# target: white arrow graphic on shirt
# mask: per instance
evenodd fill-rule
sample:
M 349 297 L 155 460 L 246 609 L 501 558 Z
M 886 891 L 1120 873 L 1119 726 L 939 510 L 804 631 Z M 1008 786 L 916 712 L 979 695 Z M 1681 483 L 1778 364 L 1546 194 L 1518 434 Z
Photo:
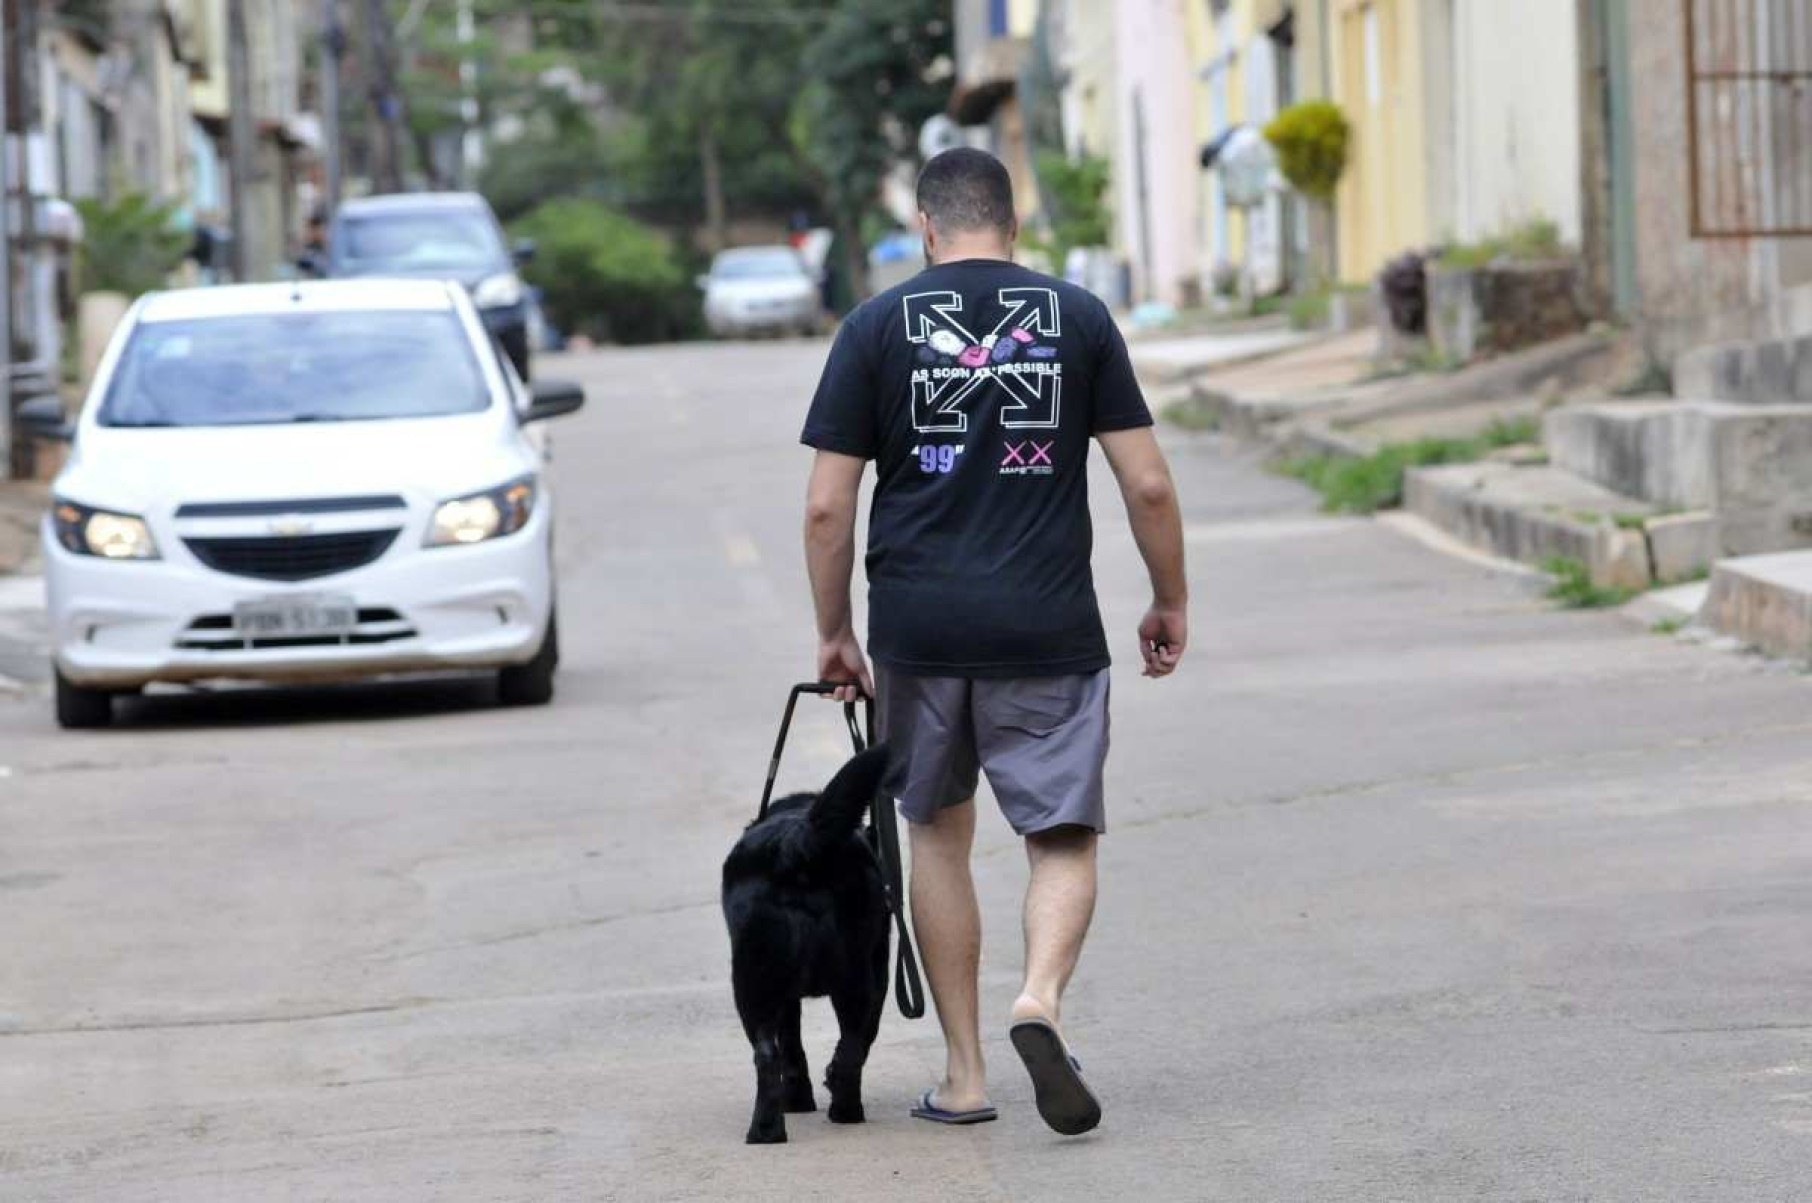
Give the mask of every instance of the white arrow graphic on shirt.
M 998 294 L 999 303 L 1008 310 L 992 333 L 999 337 L 1013 327 L 1055 338 L 1061 336 L 1060 312 L 1054 290 L 1044 288 L 1002 288 Z
M 915 429 L 922 433 L 966 433 L 970 425 L 962 404 L 986 382 L 998 382 L 1007 398 L 1000 411 L 1001 426 L 1010 429 L 1049 429 L 1059 426 L 1061 389 L 1060 368 L 1051 363 L 1048 370 L 1023 373 L 992 364 L 933 379 L 928 369 L 916 369 L 912 382 L 912 418 Z M 951 291 L 908 294 L 902 301 L 907 337 L 912 344 L 924 344 L 945 331 L 970 348 L 981 343 L 963 324 L 964 306 L 960 294 Z M 1014 329 L 1055 339 L 1061 332 L 1060 311 L 1055 291 L 1045 287 L 1001 288 L 996 295 L 1003 313 L 987 344 L 991 346 Z
M 955 292 L 912 293 L 902 300 L 908 338 L 913 344 L 925 343 L 940 326 L 962 338 L 965 344 L 973 345 L 980 341 L 957 320 L 963 312 L 962 298 Z

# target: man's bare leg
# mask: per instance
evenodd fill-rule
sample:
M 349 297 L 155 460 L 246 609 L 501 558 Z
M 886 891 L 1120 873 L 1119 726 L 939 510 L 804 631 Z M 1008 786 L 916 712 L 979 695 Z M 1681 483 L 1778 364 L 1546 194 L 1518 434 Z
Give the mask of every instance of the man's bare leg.
M 988 1105 L 979 1030 L 978 989 L 981 924 L 970 864 L 976 810 L 973 800 L 939 810 L 931 823 L 909 823 L 912 858 L 910 890 L 912 916 L 918 944 L 947 1048 L 947 1076 L 932 1099 L 942 1109 L 961 1112 Z
M 1097 833 L 1082 826 L 1066 826 L 1026 836 L 1026 847 L 1031 870 L 1024 908 L 1026 962 L 1024 986 L 1011 1011 L 1013 1020 L 1040 1017 L 1060 1026 L 1061 997 L 1077 964 L 1094 909 L 1097 885 L 1096 867 Z

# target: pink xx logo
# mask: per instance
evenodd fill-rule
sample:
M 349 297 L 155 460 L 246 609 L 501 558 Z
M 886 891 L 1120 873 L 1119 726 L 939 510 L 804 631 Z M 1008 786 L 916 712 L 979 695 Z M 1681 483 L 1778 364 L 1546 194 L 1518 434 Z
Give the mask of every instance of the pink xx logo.
M 1050 454 L 1055 441 L 1048 441 L 1042 444 L 1035 441 L 1028 441 L 1019 443 L 1007 443 L 1001 467 L 1009 467 L 1054 466 Z

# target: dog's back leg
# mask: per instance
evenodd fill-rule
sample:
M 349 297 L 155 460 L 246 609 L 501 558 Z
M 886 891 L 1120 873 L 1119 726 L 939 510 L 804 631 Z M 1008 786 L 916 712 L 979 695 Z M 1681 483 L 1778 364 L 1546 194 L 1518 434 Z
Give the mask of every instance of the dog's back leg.
M 746 974 L 735 972 L 736 1005 L 753 1052 L 756 1075 L 756 1099 L 746 1141 L 751 1144 L 786 1143 L 787 1135 L 783 1108 L 783 1058 L 781 1046 L 781 1005 L 750 982 Z
M 781 1050 L 783 1073 L 783 1108 L 788 1113 L 808 1113 L 816 1111 L 816 1107 L 808 1065 L 801 1037 L 801 1002 L 795 998 L 783 1007 L 781 1021 Z
M 832 993 L 831 999 L 839 1024 L 839 1040 L 827 1073 L 826 1084 L 832 1094 L 827 1118 L 836 1123 L 860 1123 L 865 1121 L 865 1111 L 862 1101 L 862 1077 L 866 1061 L 877 1034 L 886 999 L 889 943 L 883 936 L 872 958 L 872 964 L 859 971 Z

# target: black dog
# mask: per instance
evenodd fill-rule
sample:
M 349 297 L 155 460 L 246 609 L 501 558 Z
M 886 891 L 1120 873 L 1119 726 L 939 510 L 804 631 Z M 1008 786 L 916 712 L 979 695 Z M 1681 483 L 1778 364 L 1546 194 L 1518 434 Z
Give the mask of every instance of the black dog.
M 834 1123 L 862 1123 L 861 1074 L 878 1028 L 886 996 L 890 917 L 879 863 L 858 827 L 879 787 L 888 762 L 885 748 L 873 748 L 851 759 L 819 795 L 799 794 L 775 802 L 765 817 L 748 827 L 724 864 L 722 902 L 731 940 L 735 1004 L 754 1051 L 757 1091 L 748 1143 L 786 1142 L 785 1112 L 813 1112 L 815 1101 L 800 1034 L 800 999 L 829 995 L 841 1033 L 825 1079 L 831 1095 L 829 1118 Z

